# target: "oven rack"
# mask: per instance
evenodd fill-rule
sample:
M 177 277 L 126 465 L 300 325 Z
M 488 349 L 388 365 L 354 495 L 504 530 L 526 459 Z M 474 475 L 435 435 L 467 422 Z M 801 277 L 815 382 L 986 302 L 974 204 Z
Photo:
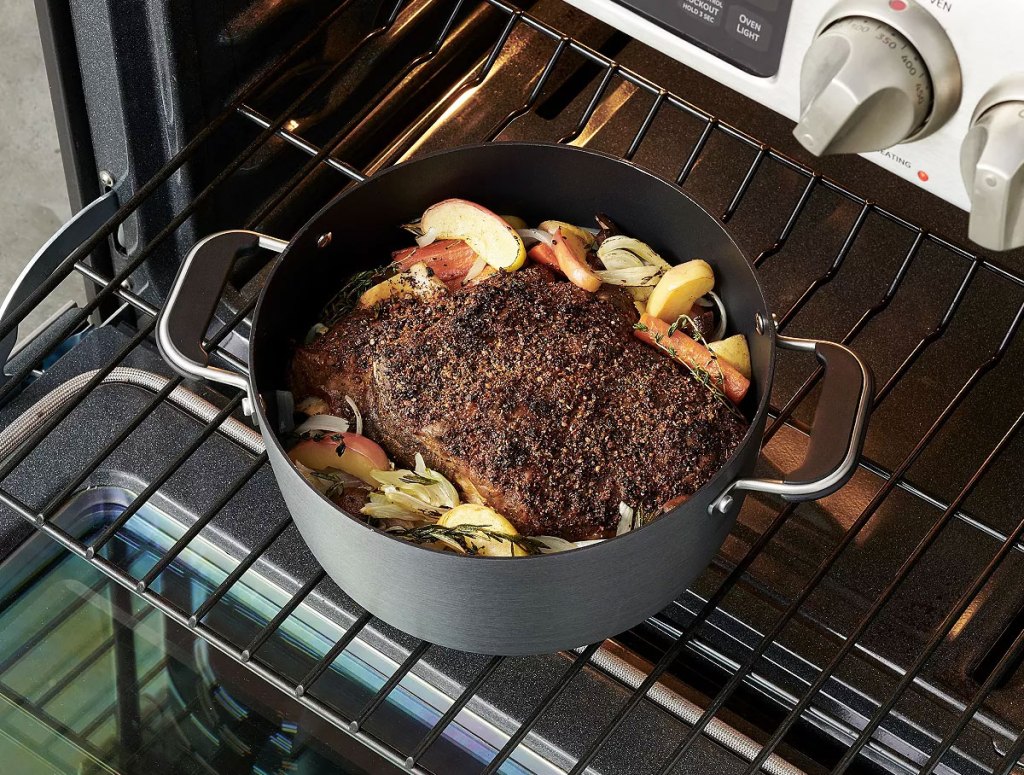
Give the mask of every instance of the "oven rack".
M 160 309 L 127 288 L 128 277 L 267 141 L 276 136 L 308 155 L 304 172 L 319 165 L 336 170 L 346 181 L 359 181 L 376 169 L 360 170 L 333 155 L 333 145 L 316 146 L 286 126 L 291 112 L 344 65 L 342 61 L 322 74 L 275 117 L 265 116 L 247 100 L 273 72 L 314 39 L 323 27 L 313 30 L 197 135 L 160 172 L 138 190 L 0 325 L 0 337 L 6 336 L 62 279 L 77 271 L 96 287 L 94 296 L 60 327 L 68 335 L 107 299 L 117 298 L 139 313 L 138 331 L 113 359 L 88 380 L 80 396 L 87 396 L 134 350 L 150 340 Z M 779 164 L 807 181 L 781 232 L 753 260 L 758 268 L 784 248 L 815 190 L 824 189 L 853 203 L 860 211 L 828 270 L 809 281 L 803 293 L 777 320 L 782 331 L 802 308 L 840 273 L 869 215 L 882 218 L 909 234 L 912 241 L 883 297 L 866 310 L 841 340 L 848 344 L 896 298 L 909 269 L 926 244 L 965 263 L 968 271 L 944 315 L 876 393 L 877 407 L 930 347 L 941 340 L 971 282 L 986 272 L 1023 287 L 1024 279 L 860 196 L 686 101 L 610 58 L 502 0 L 479 2 L 505 15 L 506 23 L 487 56 L 448 101 L 454 105 L 465 92 L 485 81 L 515 31 L 524 25 L 555 42 L 554 50 L 526 100 L 483 140 L 495 140 L 516 118 L 533 110 L 549 76 L 568 51 L 600 67 L 600 83 L 574 126 L 560 141 L 572 142 L 586 129 L 613 78 L 621 78 L 654 98 L 623 158 L 634 159 L 655 119 L 664 111 L 677 111 L 703 124 L 695 145 L 684 155 L 674 183 L 685 184 L 712 138 L 723 134 L 751 152 L 750 166 L 720 217 L 727 223 L 742 209 L 745 196 L 764 167 Z M 221 409 L 189 447 L 167 462 L 164 473 L 149 483 L 118 519 L 87 545 L 52 522 L 61 505 L 87 482 L 109 452 L 123 442 L 183 381 L 178 376 L 154 394 L 146 407 L 56 496 L 41 508 L 32 508 L 0 485 L 0 500 L 41 531 L 271 683 L 389 759 L 420 772 L 419 759 L 502 660 L 492 660 L 413 750 L 397 752 L 363 731 L 364 722 L 417 663 L 431 644 L 417 646 L 357 717 L 345 717 L 310 695 L 317 678 L 373 618 L 365 612 L 302 681 L 290 682 L 259 663 L 259 647 L 313 588 L 307 584 L 250 643 L 240 648 L 203 625 L 204 616 L 290 525 L 286 518 L 250 553 L 196 611 L 181 611 L 151 589 L 153 580 L 267 462 L 265 454 L 254 456 L 250 469 L 235 480 L 144 578 L 133 578 L 98 553 L 131 517 L 240 406 L 241 394 L 228 395 Z M 899 465 L 887 467 L 865 457 L 860 466 L 884 480 L 883 486 L 822 562 L 802 593 L 789 604 L 744 663 L 736 669 L 659 771 L 670 772 L 755 668 L 769 646 L 789 623 L 805 616 L 802 607 L 883 501 L 895 489 L 924 500 L 941 513 L 850 637 L 838 644 L 833 658 L 749 762 L 748 772 L 757 772 L 814 700 L 819 691 L 948 523 L 974 519 L 960 508 L 980 480 L 1016 436 L 1024 419 L 1021 413 L 956 496 L 946 502 L 922 492 L 903 478 L 980 380 L 1002 360 L 1024 318 L 1024 306 L 1013 319 L 999 345 L 971 375 Z M 89 266 L 88 257 L 211 138 L 237 116 L 258 127 L 260 135 L 120 270 L 109 277 Z M 681 654 L 729 591 L 735 587 L 796 508 L 787 504 L 779 512 L 600 734 L 592 741 L 571 771 L 582 773 Z M 855 739 L 831 772 L 846 772 L 865 747 L 877 747 L 873 735 L 972 602 L 1024 536 L 1024 520 L 1008 533 L 996 532 L 1001 546 L 931 635 L 909 671 L 897 673 L 896 689 L 854 733 Z M 919 772 L 932 773 L 974 718 L 1024 642 L 1024 635 L 1014 642 Z M 565 672 L 483 773 L 494 773 L 578 673 L 590 662 L 600 644 L 571 655 Z M 49 417 L 15 453 L 0 463 L 0 484 L 78 404 L 73 401 Z M 792 417 L 822 376 L 816 371 L 774 414 L 764 443 L 785 427 L 804 428 Z M 240 370 L 246 365 L 219 346 L 254 309 L 254 297 L 208 339 L 207 346 Z M 0 389 L 1 404 L 38 368 L 51 348 L 33 355 Z M 468 2 L 457 1 L 429 52 L 409 65 L 412 70 L 436 55 Z M 1010 744 L 994 772 L 1008 774 L 1024 752 L 1023 731 Z M 383 34 L 398 20 L 410 2 L 399 0 L 380 26 L 368 33 L 358 47 Z M 341 15 L 348 3 L 340 3 L 322 26 Z M 246 227 L 256 228 L 268 205 Z

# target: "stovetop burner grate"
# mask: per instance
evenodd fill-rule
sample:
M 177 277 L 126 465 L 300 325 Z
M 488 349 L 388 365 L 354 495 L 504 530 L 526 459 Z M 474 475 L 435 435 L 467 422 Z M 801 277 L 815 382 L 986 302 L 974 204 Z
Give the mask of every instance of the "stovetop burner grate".
M 657 770 L 668 773 L 683 763 L 692 746 L 755 677 L 792 627 L 807 626 L 828 637 L 832 648 L 784 703 L 785 711 L 745 754 L 746 772 L 777 771 L 781 760 L 769 758 L 815 713 L 851 655 L 867 659 L 889 681 L 863 715 L 845 719 L 846 747 L 820 768 L 839 774 L 870 759 L 904 771 L 1010 772 L 1024 751 L 1024 731 L 995 719 L 988 703 L 1011 679 L 1024 647 L 1024 630 L 1004 633 L 966 701 L 945 695 L 925 673 L 931 659 L 961 631 L 992 585 L 1022 550 L 1024 521 L 985 519 L 966 505 L 1014 453 L 1024 413 L 1013 415 L 1013 395 L 983 440 L 985 452 L 948 487 L 918 469 L 936 456 L 950 463 L 948 433 L 1012 352 L 1024 312 L 1024 279 L 860 196 L 686 101 L 593 47 L 501 0 L 450 3 L 432 45 L 399 71 L 394 85 L 436 59 L 468 15 L 486 13 L 501 20 L 493 44 L 468 73 L 401 136 L 359 168 L 339 157 L 344 135 L 318 145 L 291 119 L 311 96 L 344 73 L 361 52 L 430 3 L 401 1 L 345 57 L 322 71 L 282 109 L 265 116 L 256 102 L 288 62 L 346 13 L 345 2 L 190 141 L 163 170 L 138 191 L 0 326 L 2 338 L 71 272 L 79 272 L 96 286 L 94 297 L 62 325 L 68 334 L 104 301 L 115 297 L 137 311 L 138 331 L 86 384 L 79 397 L 50 415 L 20 448 L 0 463 L 1 483 L 135 350 L 150 343 L 158 309 L 124 284 L 153 251 L 216 195 L 225 182 L 273 143 L 282 141 L 300 152 L 297 174 L 241 227 L 259 228 L 314 170 L 334 170 L 344 185 L 430 146 L 436 131 L 485 86 L 497 67 L 526 56 L 515 41 L 526 31 L 550 42 L 550 52 L 525 90 L 525 99 L 477 136 L 490 141 L 510 138 L 519 120 L 534 115 L 549 85 L 573 55 L 588 65 L 595 88 L 556 139 L 566 144 L 586 140 L 609 100 L 643 94 L 649 99 L 620 155 L 654 167 L 665 160 L 644 157 L 647 141 L 664 121 L 687 121 L 695 140 L 668 177 L 687 188 L 704 163 L 713 169 L 722 142 L 750 158 L 729 193 L 714 185 L 722 221 L 735 223 L 751 209 L 779 227 L 753 261 L 762 272 L 773 267 L 808 221 L 823 194 L 845 201 L 831 211 L 846 213 L 853 222 L 841 228 L 834 258 L 813 272 L 800 264 L 777 323 L 781 330 L 801 325 L 801 314 L 824 300 L 863 242 L 877 240 L 878 231 L 901 250 L 856 317 L 839 335 L 841 342 L 855 344 L 915 291 L 906 289 L 922 264 L 942 266 L 952 291 L 927 309 L 926 323 L 911 328 L 905 357 L 885 366 L 874 404 L 880 409 L 909 382 L 908 375 L 954 338 L 955 323 L 978 286 L 992 291 L 990 330 L 996 331 L 950 380 L 930 421 L 905 429 L 894 449 L 869 442 L 859 473 L 878 487 L 855 496 L 853 514 L 825 542 L 821 560 L 796 587 L 768 590 L 779 611 L 752 628 L 755 635 L 709 695 L 703 711 Z M 203 624 L 204 617 L 290 526 L 287 518 L 268 533 L 195 611 L 182 611 L 151 589 L 155 579 L 267 462 L 261 453 L 145 575 L 137 579 L 103 557 L 100 551 L 238 409 L 243 396 L 227 395 L 219 412 L 104 531 L 85 544 L 52 522 L 58 510 L 183 381 L 174 376 L 98 454 L 41 507 L 29 506 L 4 484 L 0 499 L 28 522 L 276 686 L 387 757 L 417 772 L 424 753 L 504 660 L 490 659 L 426 736 L 411 750 L 390 749 L 363 730 L 366 721 L 431 646 L 419 643 L 358 715 L 344 716 L 310 696 L 318 677 L 373 618 L 363 612 L 330 651 L 299 680 L 289 680 L 260 664 L 259 648 L 324 577 L 318 574 L 248 643 L 234 645 Z M 721 580 L 653 620 L 654 666 L 578 758 L 573 774 L 592 766 L 647 695 L 666 679 L 736 591 L 763 583 L 766 550 L 792 530 L 803 507 L 762 498 L 747 506 L 737 542 L 715 565 Z M 238 131 L 239 118 L 258 133 L 244 151 L 229 161 L 155 239 L 111 277 L 90 267 L 87 256 L 222 131 Z M 987 536 L 993 546 L 942 604 L 906 661 L 889 659 L 869 635 L 920 568 L 933 571 L 937 548 L 962 524 Z M 850 623 L 830 623 L 815 602 L 852 551 L 864 551 L 880 513 L 902 504 L 935 516 L 911 531 L 888 578 Z M 950 719 L 944 728 L 924 730 L 924 747 L 898 752 L 887 729 L 914 688 L 946 703 Z M 766 451 L 785 437 L 799 438 L 821 371 L 784 378 L 765 439 Z M 596 643 L 572 655 L 564 672 L 484 771 L 494 773 L 599 650 Z M 221 346 L 254 309 L 254 294 L 206 342 L 236 370 L 246 365 Z M 0 389 L 0 405 L 13 397 L 48 353 L 35 353 Z M 975 727 L 985 729 L 998 752 L 983 758 L 966 738 Z M 764 210 L 767 178 L 780 195 Z M 778 206 L 795 191 L 792 207 Z

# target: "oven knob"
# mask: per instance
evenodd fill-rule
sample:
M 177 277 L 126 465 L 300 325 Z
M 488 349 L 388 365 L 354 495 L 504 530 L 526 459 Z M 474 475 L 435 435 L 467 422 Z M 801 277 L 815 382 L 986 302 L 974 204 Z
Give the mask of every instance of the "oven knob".
M 848 0 L 834 7 L 825 18 L 802 64 L 800 120 L 793 133 L 805 148 L 816 155 L 875 151 L 927 136 L 952 116 L 960 102 L 961 78 L 955 51 L 935 17 L 910 0 Z
M 973 116 L 971 127 L 961 148 L 961 167 L 966 187 L 972 201 L 969 232 L 970 239 L 984 248 L 1001 251 L 1024 246 L 1024 73 L 1001 83 L 982 98 Z

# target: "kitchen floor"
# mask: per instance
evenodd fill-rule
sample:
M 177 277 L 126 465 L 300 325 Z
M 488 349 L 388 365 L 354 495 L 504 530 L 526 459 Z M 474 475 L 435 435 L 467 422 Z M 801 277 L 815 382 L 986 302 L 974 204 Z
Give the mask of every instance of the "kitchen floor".
M 71 215 L 32 0 L 0 0 L 0 106 L 4 106 L 0 114 L 0 298 L 5 296 L 27 261 Z M 69 298 L 85 299 L 81 280 L 77 275 L 65 281 L 20 327 L 21 335 L 29 333 Z

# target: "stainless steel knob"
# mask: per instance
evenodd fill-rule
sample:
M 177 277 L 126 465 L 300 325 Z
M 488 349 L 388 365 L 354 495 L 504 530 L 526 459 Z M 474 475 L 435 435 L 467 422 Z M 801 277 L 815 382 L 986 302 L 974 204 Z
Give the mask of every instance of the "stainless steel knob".
M 961 150 L 961 168 L 966 187 L 972 202 L 969 232 L 970 239 L 985 248 L 998 251 L 1024 246 L 1024 75 L 1019 75 L 1005 81 L 986 94 L 979 103 Z
M 828 12 L 803 62 L 801 77 L 801 111 L 794 135 L 812 154 L 855 153 L 879 150 L 929 135 L 950 117 L 959 105 L 961 89 L 959 64 L 954 50 L 940 24 L 930 13 L 909 0 L 845 0 Z

